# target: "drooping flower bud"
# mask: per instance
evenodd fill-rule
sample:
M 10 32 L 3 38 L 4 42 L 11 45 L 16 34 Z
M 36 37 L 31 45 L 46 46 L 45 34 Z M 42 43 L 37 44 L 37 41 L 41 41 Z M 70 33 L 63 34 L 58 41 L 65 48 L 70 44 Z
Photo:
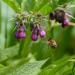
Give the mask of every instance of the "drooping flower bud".
M 22 39 L 26 38 L 26 33 L 22 31 L 16 31 L 15 36 L 17 39 Z
M 38 37 L 38 35 L 34 33 L 33 32 L 31 37 L 33 41 L 37 41 Z
M 69 24 L 69 20 L 68 19 L 64 19 L 64 21 L 62 23 L 62 27 L 68 26 Z
M 43 38 L 45 37 L 46 33 L 44 30 L 40 30 L 39 33 L 40 33 L 40 37 Z

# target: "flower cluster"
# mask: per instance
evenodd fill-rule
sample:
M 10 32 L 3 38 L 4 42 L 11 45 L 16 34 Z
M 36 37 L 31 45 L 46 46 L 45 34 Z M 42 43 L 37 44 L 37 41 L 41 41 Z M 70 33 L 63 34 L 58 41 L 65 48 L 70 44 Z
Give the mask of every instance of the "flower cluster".
M 62 27 L 66 27 L 66 26 L 70 25 L 71 21 L 70 23 L 69 18 L 67 14 L 64 10 L 60 9 L 57 9 L 55 10 L 49 14 L 49 20 L 47 16 L 44 16 L 40 14 L 28 14 L 24 13 L 23 15 L 23 13 L 19 14 L 17 14 L 16 19 L 16 26 L 15 37 L 18 39 L 25 39 L 26 37 L 26 29 L 28 25 L 30 28 L 31 33 L 31 37 L 32 41 L 37 41 L 39 37 L 42 38 L 44 38 L 46 35 L 46 33 L 42 25 L 45 24 L 42 22 L 47 21 L 52 20 L 50 21 L 55 20 L 54 23 L 55 21 L 59 23 L 60 23 Z M 57 44 L 55 40 L 54 41 L 52 37 L 51 39 L 48 40 L 48 44 L 52 47 L 56 48 L 57 46 Z M 53 32 L 53 29 L 50 29 L 51 34 Z M 49 35 L 51 36 L 53 35 Z
M 27 22 L 28 18 L 26 17 L 27 15 L 25 16 L 24 14 L 20 14 L 16 17 L 16 32 L 15 32 L 15 36 L 17 39 L 23 39 L 26 38 L 26 22 Z M 41 38 L 44 38 L 46 34 L 46 32 L 44 30 L 39 21 L 38 22 L 36 22 L 35 21 L 33 22 L 33 21 L 31 22 L 31 21 L 29 21 L 30 23 L 29 24 L 30 25 L 30 29 L 32 33 L 31 35 L 31 38 L 33 41 L 37 41 L 39 36 L 40 36 Z M 37 17 L 38 20 L 38 17 L 41 17 L 39 16 Z M 34 23 L 35 22 L 35 23 Z
M 32 22 L 31 21 L 30 25 L 32 33 L 31 37 L 33 41 L 36 41 L 38 38 L 39 35 L 41 38 L 44 38 L 46 34 L 46 33 L 43 28 L 38 25 L 36 25 Z
M 17 14 L 16 19 L 16 28 L 15 37 L 18 39 L 22 39 L 26 38 L 26 28 L 25 24 L 26 20 L 24 14 Z
M 21 23 L 17 28 L 16 32 L 15 33 L 15 37 L 18 39 L 22 39 L 26 38 L 25 28 Z
M 69 20 L 67 14 L 64 10 L 60 9 L 59 9 L 55 10 L 55 11 L 50 13 L 49 16 L 50 19 L 53 20 L 54 20 L 60 23 L 62 27 L 68 26 L 69 24 Z

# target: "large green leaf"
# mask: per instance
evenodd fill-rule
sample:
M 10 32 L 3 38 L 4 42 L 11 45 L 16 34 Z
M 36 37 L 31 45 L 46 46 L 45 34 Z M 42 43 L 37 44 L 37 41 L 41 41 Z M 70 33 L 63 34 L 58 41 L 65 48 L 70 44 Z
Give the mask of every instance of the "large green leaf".
M 67 57 L 69 56 L 64 56 L 63 58 L 58 60 L 53 63 L 55 64 L 52 64 L 43 70 L 39 75 L 62 75 L 66 72 L 68 71 L 68 73 L 72 72 L 72 65 L 74 65 L 70 62 L 68 61 L 74 57 L 69 57 L 71 56 Z
M 23 0 L 16 0 L 21 7 L 21 4 Z
M 29 11 L 27 12 L 33 11 L 33 10 L 35 7 L 36 1 L 34 0 L 23 0 L 22 4 L 21 5 L 23 11 Z
M 46 61 L 47 60 L 41 60 L 43 61 L 38 61 L 31 63 L 29 63 L 25 64 L 25 63 L 20 66 L 21 67 L 16 67 L 12 69 L 11 68 L 13 67 L 5 68 L 3 73 L 2 69 L 0 73 L 2 75 L 37 75 L 39 73 L 40 69 L 42 66 Z M 4 74 L 4 72 L 5 72 L 5 73 Z
M 14 0 L 3 0 L 6 4 L 10 6 L 15 12 L 20 12 L 20 7 L 16 1 Z
M 5 60 L 9 58 L 11 58 L 17 55 L 18 55 L 19 49 L 18 45 L 4 49 L 0 49 L 0 62 Z
M 36 11 L 36 13 L 40 11 L 45 5 L 49 3 L 49 0 L 43 0 L 45 1 L 41 0 L 37 0 L 36 3 L 34 10 L 35 13 Z

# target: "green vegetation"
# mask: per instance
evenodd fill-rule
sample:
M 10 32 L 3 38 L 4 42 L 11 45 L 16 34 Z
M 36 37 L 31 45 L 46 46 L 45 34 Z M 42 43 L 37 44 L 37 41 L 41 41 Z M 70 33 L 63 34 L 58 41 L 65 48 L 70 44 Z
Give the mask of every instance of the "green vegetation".
M 70 21 L 74 23 L 75 21 L 75 0 L 0 0 L 0 75 L 75 75 L 75 26 L 69 26 L 62 28 L 61 25 L 60 27 L 56 21 L 54 24 L 52 32 L 51 29 L 51 22 L 48 15 L 56 9 L 59 8 L 64 7 L 64 10 L 72 15 L 72 16 L 70 19 Z M 29 26 L 30 21 L 33 16 L 34 18 L 34 16 L 39 13 L 46 17 L 45 20 L 42 20 L 41 25 L 43 25 L 44 28 L 46 32 L 46 37 L 42 39 L 40 38 L 36 41 L 32 41 L 31 38 L 31 32 Z M 30 15 L 30 18 L 29 16 L 26 25 L 26 38 L 22 40 L 20 40 L 16 39 L 14 35 L 16 30 L 15 29 L 15 25 L 16 17 L 15 17 L 17 13 L 20 14 L 25 13 L 23 12 L 31 14 Z M 57 48 L 54 48 L 48 45 L 48 38 L 51 37 L 52 37 L 52 39 L 56 40 L 57 44 Z M 37 18 L 36 20 L 38 20 Z

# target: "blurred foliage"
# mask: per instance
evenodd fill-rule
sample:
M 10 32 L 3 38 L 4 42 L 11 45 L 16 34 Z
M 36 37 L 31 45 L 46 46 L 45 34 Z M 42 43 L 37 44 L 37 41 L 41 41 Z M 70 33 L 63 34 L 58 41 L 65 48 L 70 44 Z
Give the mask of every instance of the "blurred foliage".
M 75 17 L 75 0 L 0 0 L 0 75 L 75 75 L 74 73 L 75 69 L 73 69 L 73 66 L 75 62 L 75 27 L 71 26 L 70 27 L 62 28 L 60 26 L 56 27 L 54 27 L 54 31 L 53 32 L 54 38 L 57 42 L 58 44 L 58 48 L 54 49 L 48 46 L 47 42 L 46 44 L 48 38 L 50 35 L 49 28 L 50 30 L 50 24 L 49 26 L 48 22 L 44 23 L 43 22 L 41 23 L 46 25 L 44 25 L 47 31 L 47 37 L 44 39 L 39 39 L 39 40 L 35 42 L 31 41 L 31 37 L 30 35 L 31 33 L 28 29 L 27 32 L 27 36 L 25 40 L 23 41 L 19 41 L 15 39 L 14 34 L 14 26 L 15 26 L 13 18 L 16 13 L 29 12 L 29 13 L 33 12 L 34 14 L 39 13 L 44 14 L 42 15 L 48 16 L 49 13 L 55 9 L 59 7 L 66 6 L 65 10 L 67 11 Z M 71 21 L 75 22 L 75 19 L 71 19 Z

